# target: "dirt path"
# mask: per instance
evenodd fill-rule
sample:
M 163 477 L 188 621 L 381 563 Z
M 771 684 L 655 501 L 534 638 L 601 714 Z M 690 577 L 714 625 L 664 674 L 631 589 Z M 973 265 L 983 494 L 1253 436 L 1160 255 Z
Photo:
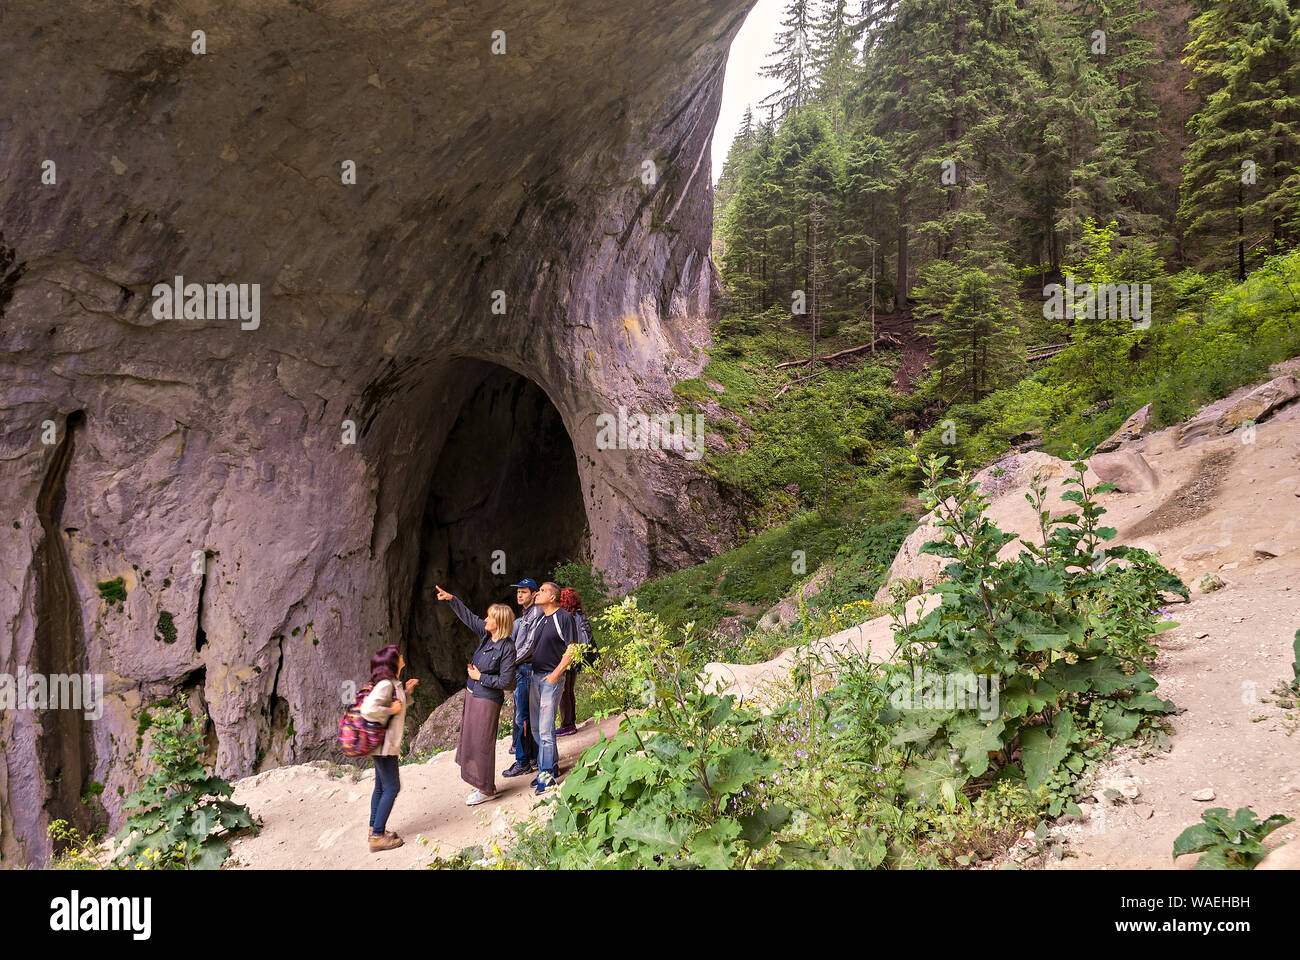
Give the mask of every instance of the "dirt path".
M 508 825 L 528 816 L 537 799 L 526 777 L 503 779 L 498 774 L 513 762 L 508 739 L 497 741 L 498 799 L 472 808 L 464 803 L 472 788 L 462 780 L 452 751 L 442 752 L 427 762 L 400 766 L 401 789 L 387 827 L 406 839 L 403 848 L 370 854 L 366 837 L 374 775 L 372 764 L 355 781 L 350 774 L 337 775 L 326 762 L 277 768 L 235 783 L 234 801 L 246 804 L 264 823 L 259 836 L 237 839 L 232 845 L 232 861 L 227 868 L 280 869 L 416 869 L 427 865 L 435 856 L 449 857 L 468 845 L 487 845 L 508 833 Z M 561 773 L 568 773 L 580 752 L 598 739 L 596 723 L 588 719 L 573 736 L 559 739 Z M 609 738 L 617 731 L 618 718 L 610 718 L 599 726 Z
M 1170 604 L 1169 616 L 1181 625 L 1157 638 L 1162 651 L 1154 667 L 1159 693 L 1186 711 L 1172 718 L 1172 751 L 1121 751 L 1096 773 L 1099 793 L 1106 783 L 1124 779 L 1140 790 L 1136 799 L 1082 803 L 1085 819 L 1053 829 L 1070 855 L 1060 859 L 1026 861 L 1047 868 L 1171 868 L 1173 839 L 1210 807 L 1250 807 L 1262 817 L 1281 812 L 1297 820 L 1270 837 L 1269 844 L 1300 841 L 1300 707 L 1280 708 L 1271 690 L 1292 678 L 1293 638 L 1300 625 L 1300 403 L 1257 426 L 1253 444 L 1232 435 L 1178 447 L 1178 427 L 1144 438 L 1137 447 L 1161 479 L 1157 490 L 1129 494 L 1112 492 L 1097 497 L 1107 511 L 1103 521 L 1119 530 L 1117 542 L 1153 550 L 1192 587 L 1192 602 Z M 789 650 L 770 662 L 749 666 L 709 664 L 710 675 L 737 694 L 761 697 L 764 686 L 788 673 L 794 658 Z M 1004 529 L 1031 536 L 1032 515 L 1024 508 L 1022 481 L 1000 490 L 996 479 L 989 486 L 997 492 L 989 514 Z M 881 658 L 893 647 L 888 621 L 881 617 L 826 639 L 830 645 L 847 644 Z M 1207 593 L 1198 587 L 1207 574 L 1220 578 L 1225 586 Z M 1212 790 L 1212 801 L 1195 801 L 1192 794 Z M 1183 857 L 1176 866 L 1190 870 L 1197 857 Z
M 1161 636 L 1162 651 L 1155 669 L 1160 694 L 1187 711 L 1173 718 L 1172 751 L 1142 758 L 1133 752 L 1117 756 L 1098 773 L 1099 783 L 1131 774 L 1141 792 L 1135 800 L 1082 805 L 1087 819 L 1058 830 L 1069 840 L 1065 848 L 1076 855 L 1046 863 L 1050 868 L 1109 868 L 1170 869 L 1174 838 L 1210 807 L 1251 807 L 1261 818 L 1280 812 L 1297 820 L 1276 833 L 1269 842 L 1300 839 L 1300 710 L 1279 708 L 1269 691 L 1291 675 L 1293 635 L 1300 626 L 1300 577 L 1294 567 L 1281 567 L 1273 560 L 1270 569 L 1259 569 L 1227 587 L 1170 609 L 1181 626 Z M 1194 801 L 1193 794 L 1206 789 L 1213 791 L 1212 801 Z M 1192 869 L 1196 856 L 1179 859 L 1178 868 Z

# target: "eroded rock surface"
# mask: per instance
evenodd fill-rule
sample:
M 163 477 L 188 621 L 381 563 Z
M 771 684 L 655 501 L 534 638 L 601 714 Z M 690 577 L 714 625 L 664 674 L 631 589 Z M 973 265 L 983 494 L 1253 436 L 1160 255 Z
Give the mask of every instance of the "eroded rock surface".
M 44 857 L 52 771 L 61 770 L 60 806 L 97 781 L 112 817 L 138 776 L 140 706 L 184 689 L 209 713 L 217 770 L 228 777 L 329 754 L 344 682 L 362 680 L 364 659 L 383 641 L 400 641 L 445 690 L 465 636 L 450 636 L 422 601 L 436 576 L 483 592 L 583 547 L 618 585 L 711 555 L 729 536 L 727 505 L 679 452 L 598 449 L 596 417 L 617 410 L 673 411 L 672 383 L 701 369 L 716 275 L 708 258 L 711 207 L 709 149 L 728 46 L 753 0 L 431 2 L 330 0 L 268 5 L 252 0 L 50 4 L 19 0 L 0 11 L 3 116 L 0 120 L 0 520 L 0 672 L 84 668 L 105 675 L 103 717 L 87 721 L 89 766 L 64 737 L 42 736 L 51 715 L 13 709 L 0 718 L 0 852 L 6 864 Z M 260 284 L 258 325 L 209 315 L 158 319 L 153 288 L 181 276 L 187 284 Z M 537 433 L 525 434 L 510 403 L 530 403 L 529 421 L 560 447 L 547 477 L 515 477 Z M 563 510 L 561 543 L 548 553 L 518 529 L 519 481 L 534 498 L 533 530 Z M 54 624 L 77 642 L 42 661 L 38 639 Z M 99 584 L 122 578 L 122 604 L 102 598 Z M 480 571 L 498 549 L 506 558 L 503 575 Z M 205 54 L 192 53 L 194 30 L 204 30 Z M 493 55 L 494 31 L 504 31 L 505 54 Z M 462 481 L 435 491 L 436 476 Z

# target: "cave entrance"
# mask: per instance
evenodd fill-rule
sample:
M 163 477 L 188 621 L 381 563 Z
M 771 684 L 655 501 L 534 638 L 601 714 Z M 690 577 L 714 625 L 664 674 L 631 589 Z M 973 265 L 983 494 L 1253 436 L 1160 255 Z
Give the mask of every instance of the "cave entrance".
M 468 359 L 457 363 L 446 406 L 432 417 L 454 418 L 434 463 L 420 531 L 420 558 L 407 641 L 412 675 L 421 677 L 426 691 L 440 700 L 465 685 L 465 663 L 476 642 L 435 593 L 438 584 L 462 598 L 481 617 L 492 602 L 504 602 L 518 612 L 511 583 L 530 576 L 540 582 L 550 577 L 558 564 L 575 559 L 589 560 L 590 536 L 574 448 L 560 414 L 545 392 L 528 378 L 496 364 Z

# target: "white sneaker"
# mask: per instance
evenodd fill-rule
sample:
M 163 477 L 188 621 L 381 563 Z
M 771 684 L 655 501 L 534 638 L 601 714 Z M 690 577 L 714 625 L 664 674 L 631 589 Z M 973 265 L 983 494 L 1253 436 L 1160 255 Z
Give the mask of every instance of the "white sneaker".
M 467 798 L 466 805 L 477 805 L 488 801 L 494 799 L 495 794 L 486 794 L 476 789 Z

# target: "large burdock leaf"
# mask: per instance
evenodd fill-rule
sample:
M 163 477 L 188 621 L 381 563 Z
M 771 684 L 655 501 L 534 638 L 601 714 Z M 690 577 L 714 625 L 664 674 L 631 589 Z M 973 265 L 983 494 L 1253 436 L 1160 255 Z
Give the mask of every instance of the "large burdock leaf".
M 1110 655 L 1102 655 L 1071 664 L 1058 660 L 1044 671 L 1043 677 L 1061 689 L 1075 693 L 1089 691 L 1103 696 L 1134 687 L 1135 678 L 1125 673 L 1119 661 Z
M 1215 845 L 1218 835 L 1207 823 L 1199 823 L 1185 829 L 1175 840 L 1173 847 L 1173 858 L 1188 854 L 1204 851 Z
M 966 715 L 948 725 L 949 739 L 953 747 L 960 752 L 962 763 L 969 775 L 978 776 L 985 772 L 989 765 L 989 753 L 1002 749 L 1005 724 L 1000 718 L 987 723 L 974 715 Z
M 892 743 L 900 746 L 912 743 L 924 744 L 932 739 L 945 722 L 954 716 L 953 711 L 933 710 L 902 710 L 899 722 L 892 733 Z
M 1045 782 L 1052 772 L 1058 768 L 1069 752 L 1070 744 L 1077 734 L 1073 715 L 1068 711 L 1061 711 L 1056 717 L 1050 729 L 1045 726 L 1022 728 L 1020 732 L 1023 765 L 1029 787 L 1033 789 Z
M 689 822 L 684 819 L 670 820 L 665 814 L 650 818 L 629 813 L 614 826 L 614 838 L 624 842 L 630 847 L 639 847 L 643 861 L 655 855 L 672 855 L 681 849 L 689 829 Z
M 1060 691 L 1050 683 L 1026 673 L 1020 673 L 1010 679 L 1000 694 L 1000 708 L 1004 718 L 1017 718 L 1037 714 L 1049 705 L 1054 705 L 1060 700 Z
M 706 869 L 726 870 L 733 866 L 738 849 L 734 841 L 741 831 L 741 825 L 732 819 L 723 819 L 692 837 L 687 848 L 692 863 Z
M 932 805 L 942 804 L 945 810 L 954 810 L 957 805 L 956 794 L 965 780 L 947 756 L 931 760 L 918 760 L 903 773 L 904 789 L 910 797 Z
M 775 771 L 781 765 L 774 759 L 752 751 L 732 750 L 722 756 L 717 764 L 709 768 L 709 790 L 714 797 L 724 796 L 739 792 L 748 784 Z
M 1103 736 L 1123 743 L 1132 737 L 1143 718 L 1141 713 L 1124 709 L 1112 703 L 1094 704 L 1094 709 L 1101 724 Z
M 741 837 L 751 849 L 761 848 L 769 841 L 773 833 L 788 822 L 791 816 L 791 810 L 780 804 L 770 802 L 767 808 L 759 807 L 747 816 L 739 818 Z

